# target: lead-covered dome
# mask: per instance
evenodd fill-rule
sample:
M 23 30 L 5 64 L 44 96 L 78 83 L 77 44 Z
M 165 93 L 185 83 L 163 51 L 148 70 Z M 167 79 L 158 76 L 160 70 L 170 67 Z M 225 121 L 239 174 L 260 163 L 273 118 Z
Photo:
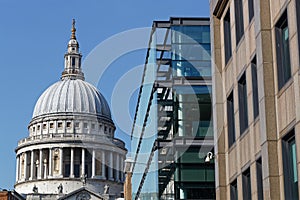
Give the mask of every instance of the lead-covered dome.
M 73 19 L 72 34 L 68 46 L 67 52 L 64 56 L 64 70 L 62 73 L 61 80 L 52 85 L 41 95 L 36 104 L 34 110 L 33 115 L 33 119 L 40 117 L 48 116 L 52 114 L 59 115 L 68 115 L 72 114 L 81 115 L 81 114 L 86 115 L 86 114 L 109 119 L 111 122 L 111 115 L 109 107 L 105 99 L 99 91 L 92 85 L 84 81 L 84 74 L 81 67 L 81 60 L 82 56 L 79 50 L 79 44 L 76 38 L 75 31 L 76 33 L 75 22 Z
M 52 85 L 41 95 L 36 104 L 34 110 L 33 114 L 33 118 L 44 115 L 53 114 L 73 113 L 84 114 L 89 114 L 111 118 L 110 110 L 108 104 L 102 94 L 95 87 L 88 83 L 80 79 L 66 79 L 59 81 Z

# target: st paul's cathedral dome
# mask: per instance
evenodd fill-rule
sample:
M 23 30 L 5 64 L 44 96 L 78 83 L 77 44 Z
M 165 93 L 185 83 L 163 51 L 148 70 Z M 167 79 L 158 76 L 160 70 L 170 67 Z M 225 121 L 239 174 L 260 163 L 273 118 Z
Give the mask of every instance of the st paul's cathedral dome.
M 127 152 L 124 142 L 114 137 L 115 127 L 108 104 L 103 96 L 96 87 L 86 82 L 81 67 L 81 60 L 82 56 L 79 50 L 79 44 L 76 38 L 75 22 L 73 19 L 72 33 L 67 47 L 67 51 L 64 56 L 64 70 L 59 81 L 55 83 L 45 90 L 37 101 L 34 109 L 32 118 L 28 126 L 29 136 L 19 141 L 16 150 L 16 177 L 15 190 L 27 199 L 110 199 L 117 197 L 123 189 L 124 175 L 123 171 L 125 156 Z

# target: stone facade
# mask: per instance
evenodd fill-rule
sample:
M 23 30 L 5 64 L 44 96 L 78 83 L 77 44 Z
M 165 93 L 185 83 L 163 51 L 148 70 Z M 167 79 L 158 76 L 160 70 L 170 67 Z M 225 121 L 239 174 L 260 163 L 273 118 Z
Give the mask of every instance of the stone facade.
M 245 198 L 245 183 L 246 177 L 245 172 L 249 170 L 251 187 L 250 191 L 252 199 L 261 199 L 262 192 L 264 199 L 288 199 L 289 188 L 286 179 L 288 170 L 285 161 L 283 146 L 291 137 L 295 139 L 296 149 L 296 160 L 293 170 L 295 185 L 298 194 L 298 173 L 300 157 L 299 147 L 300 137 L 298 133 L 300 129 L 299 123 L 300 119 L 300 95 L 299 90 L 300 86 L 299 73 L 299 39 L 297 30 L 299 26 L 297 5 L 297 0 L 282 0 L 278 1 L 264 0 L 254 0 L 252 9 L 250 0 L 214 0 L 210 1 L 211 24 L 212 56 L 214 63 L 213 68 L 214 72 L 213 83 L 214 100 L 213 104 L 214 112 L 214 120 L 216 171 L 216 187 L 217 199 L 231 199 L 236 187 L 238 200 Z M 290 76 L 283 86 L 279 87 L 279 77 L 283 75 L 278 69 L 278 52 L 285 48 L 279 46 L 278 36 L 279 24 L 287 12 L 288 33 L 283 37 L 288 38 L 290 57 L 285 58 L 290 61 Z M 239 103 L 241 97 L 239 81 L 244 74 L 246 78 L 247 104 L 247 127 L 242 133 L 240 127 L 241 118 L 244 114 Z M 228 95 L 233 94 L 235 141 L 231 146 L 228 141 L 230 133 L 228 125 L 231 121 L 228 117 Z M 256 118 L 254 115 L 254 101 L 253 74 L 252 67 L 254 58 L 257 71 L 257 75 L 259 114 Z M 236 42 L 237 10 L 238 3 L 242 4 L 243 35 L 238 43 Z M 225 38 L 226 20 L 230 22 L 232 56 L 226 63 L 224 51 L 228 50 Z M 262 166 L 262 186 L 258 177 L 260 161 Z M 253 9 L 254 17 L 250 19 L 249 14 Z M 226 19 L 227 12 L 230 18 Z M 264 188 L 261 192 L 259 187 Z

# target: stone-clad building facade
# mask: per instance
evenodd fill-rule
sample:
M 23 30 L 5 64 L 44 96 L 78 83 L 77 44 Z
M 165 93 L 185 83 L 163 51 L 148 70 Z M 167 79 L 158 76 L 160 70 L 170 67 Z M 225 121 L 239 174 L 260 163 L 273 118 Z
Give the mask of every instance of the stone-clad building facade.
M 298 33 L 300 26 L 300 0 L 214 0 L 210 1 L 212 50 L 213 68 L 213 99 L 216 166 L 216 189 L 217 199 L 299 199 L 298 173 L 300 157 L 300 135 L 296 133 L 300 132 L 300 108 L 299 49 L 300 37 Z

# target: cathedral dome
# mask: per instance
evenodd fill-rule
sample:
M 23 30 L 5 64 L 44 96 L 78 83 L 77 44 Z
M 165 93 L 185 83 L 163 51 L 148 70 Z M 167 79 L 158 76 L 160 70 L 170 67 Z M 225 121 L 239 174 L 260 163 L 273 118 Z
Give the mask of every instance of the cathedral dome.
M 33 118 L 35 118 L 43 115 L 54 114 L 72 113 L 83 114 L 88 114 L 105 117 L 110 119 L 111 115 L 110 110 L 108 104 L 102 94 L 95 87 L 88 83 L 80 79 L 65 79 L 55 83 L 48 88 L 40 97 L 37 102 L 35 106 L 33 114 Z
M 118 195 L 122 191 L 124 179 L 124 174 L 123 172 L 125 156 L 127 151 L 124 142 L 114 137 L 116 128 L 112 119 L 110 110 L 107 102 L 104 97 L 97 88 L 85 81 L 84 73 L 82 71 L 81 62 L 82 56 L 79 50 L 79 44 L 76 38 L 75 20 L 73 20 L 71 37 L 67 47 L 67 51 L 64 55 L 64 69 L 61 75 L 61 80 L 53 84 L 44 91 L 37 101 L 33 113 L 32 119 L 28 126 L 29 136 L 20 140 L 16 149 L 17 158 L 16 179 L 15 190 L 28 199 L 36 198 L 41 199 L 84 199 L 80 194 L 86 194 L 91 197 L 97 193 L 97 199 L 103 199 L 98 195 L 104 193 L 109 199 Z M 108 184 L 110 187 L 109 192 L 107 188 Z

